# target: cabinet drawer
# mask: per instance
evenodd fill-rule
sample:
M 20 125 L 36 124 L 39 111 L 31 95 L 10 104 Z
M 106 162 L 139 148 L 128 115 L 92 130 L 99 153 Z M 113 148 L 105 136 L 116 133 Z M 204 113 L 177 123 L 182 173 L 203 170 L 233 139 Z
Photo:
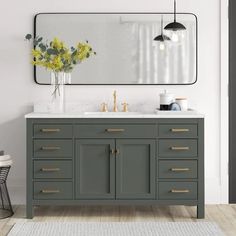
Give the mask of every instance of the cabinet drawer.
M 44 124 L 39 124 L 35 125 L 34 124 L 33 135 L 36 138 L 71 138 L 72 136 L 72 125 L 62 125 Z
M 170 160 L 162 160 L 164 161 L 159 161 L 159 167 L 158 165 L 159 173 L 159 178 L 173 178 L 171 179 L 178 178 L 197 178 L 197 161 L 195 160 L 176 160 L 178 161 Z
M 72 182 L 34 182 L 34 199 L 56 199 L 54 200 L 61 199 L 72 199 Z
M 198 135 L 198 128 L 197 124 L 162 124 L 158 126 L 158 132 L 160 137 L 167 137 L 171 138 L 180 137 L 197 137 Z
M 143 125 L 143 124 L 139 125 L 139 124 L 132 125 L 132 124 L 127 125 L 127 124 L 122 125 L 118 124 L 96 124 L 92 125 L 76 125 L 75 130 L 75 136 L 78 138 L 155 138 L 157 129 L 156 125 L 152 124 L 151 125 L 147 124 Z
M 197 198 L 197 182 L 159 182 L 158 193 L 160 201 L 161 200 L 182 200 L 180 199 L 187 200 L 196 200 Z
M 160 138 L 158 147 L 159 157 L 179 158 L 192 158 L 197 157 L 198 153 L 198 144 L 197 139 L 161 139 Z
M 44 157 L 48 158 L 52 157 L 65 158 L 72 157 L 72 140 L 55 140 L 46 139 L 42 140 L 34 140 L 34 157 L 39 157 L 37 158 Z
M 53 161 L 47 160 L 35 160 L 34 163 L 34 178 L 53 178 L 57 179 L 62 178 L 72 178 L 72 161 L 68 160 L 57 160 Z

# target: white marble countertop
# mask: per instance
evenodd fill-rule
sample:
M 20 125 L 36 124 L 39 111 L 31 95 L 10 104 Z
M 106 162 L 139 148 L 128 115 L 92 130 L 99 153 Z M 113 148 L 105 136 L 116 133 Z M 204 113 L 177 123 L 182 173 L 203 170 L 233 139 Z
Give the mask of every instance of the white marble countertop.
M 102 113 L 98 112 L 97 114 L 87 114 L 86 112 L 74 113 L 62 113 L 58 114 L 48 113 L 39 113 L 33 112 L 28 114 L 27 115 L 26 113 L 25 118 L 29 119 L 34 118 L 129 118 L 127 119 L 134 118 L 204 118 L 204 115 L 199 113 L 193 114 L 165 114 L 145 113 L 138 113 L 136 114 L 131 112 L 130 114 L 128 113 L 123 113 L 123 114 L 120 112 L 116 114 L 114 113 Z

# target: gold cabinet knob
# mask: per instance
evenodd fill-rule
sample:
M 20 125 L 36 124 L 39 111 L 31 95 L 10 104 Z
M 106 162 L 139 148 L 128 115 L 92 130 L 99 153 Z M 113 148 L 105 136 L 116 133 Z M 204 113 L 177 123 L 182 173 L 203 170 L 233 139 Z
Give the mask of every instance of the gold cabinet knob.
M 111 149 L 110 152 L 110 153 L 114 155 L 116 153 L 115 149 Z

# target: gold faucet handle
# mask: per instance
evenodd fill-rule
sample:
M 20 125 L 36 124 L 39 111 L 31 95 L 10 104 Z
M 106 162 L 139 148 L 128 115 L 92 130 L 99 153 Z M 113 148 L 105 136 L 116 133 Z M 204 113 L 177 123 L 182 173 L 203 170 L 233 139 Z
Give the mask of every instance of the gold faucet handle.
M 123 112 L 128 112 L 128 106 L 129 104 L 125 102 L 123 104 L 122 102 L 123 108 Z
M 108 112 L 108 110 L 107 103 L 102 103 L 101 106 L 101 112 Z

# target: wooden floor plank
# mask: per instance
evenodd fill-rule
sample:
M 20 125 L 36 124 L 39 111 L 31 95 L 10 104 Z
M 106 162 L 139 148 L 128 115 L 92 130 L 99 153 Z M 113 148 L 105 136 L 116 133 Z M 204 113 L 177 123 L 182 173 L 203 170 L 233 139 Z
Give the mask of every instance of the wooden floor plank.
M 203 222 L 205 221 L 217 223 L 225 234 L 227 236 L 236 236 L 236 205 L 206 205 L 206 218 L 201 220 L 196 219 L 196 207 L 186 206 L 109 206 L 75 206 L 61 207 L 49 206 L 51 207 L 44 206 L 35 208 L 35 217 L 31 220 L 27 220 L 25 217 L 25 206 L 14 206 L 15 213 L 13 217 L 6 219 L 0 220 L 0 236 L 6 236 L 14 224 L 18 222 L 24 222 L 28 221 L 39 222 L 61 221 L 66 222 L 76 221 L 85 222 L 120 222 L 133 222 L 137 221 L 144 222 L 151 222 L 155 221 L 160 222 L 164 221 L 167 222 Z

